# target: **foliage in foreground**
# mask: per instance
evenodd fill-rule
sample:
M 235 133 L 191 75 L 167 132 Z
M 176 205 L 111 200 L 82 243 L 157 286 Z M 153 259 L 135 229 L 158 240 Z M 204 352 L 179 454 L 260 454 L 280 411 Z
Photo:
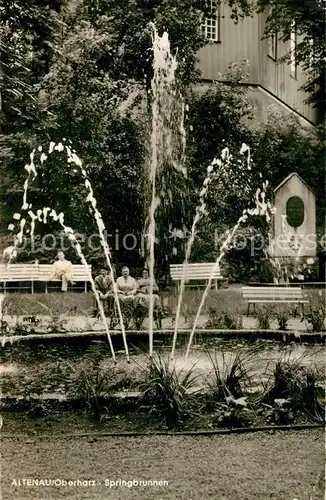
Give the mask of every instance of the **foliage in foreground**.
M 228 359 L 228 355 L 222 351 L 222 358 L 221 363 L 218 358 L 218 352 L 215 350 L 213 354 L 209 351 L 206 352 L 212 366 L 212 370 L 207 379 L 208 388 L 209 390 L 208 394 L 212 401 L 219 402 L 225 402 L 228 398 L 235 399 L 243 397 L 248 390 L 251 384 L 251 379 L 250 370 L 246 367 L 245 362 L 248 361 L 251 355 L 244 356 L 239 354 L 232 356 Z
M 87 408 L 92 414 L 94 418 L 101 420 L 104 414 L 107 414 L 109 410 L 109 401 L 113 394 L 117 391 L 132 387 L 137 383 L 137 379 L 133 376 L 118 368 L 112 364 L 104 365 L 97 360 L 90 363 L 83 364 L 76 367 L 72 366 L 70 376 L 68 393 L 70 397 L 79 399 L 83 401 Z
M 194 367 L 186 371 L 182 371 L 178 372 L 175 366 L 162 356 L 158 355 L 149 360 L 147 366 L 145 367 L 146 375 L 142 394 L 140 398 L 142 402 L 151 406 L 151 412 L 164 418 L 165 422 L 169 426 L 182 423 L 183 420 L 191 415 L 193 410 L 192 404 L 194 397 L 190 392 L 195 386 L 196 377 L 194 374 Z
M 317 421 L 323 421 L 324 415 L 324 407 L 322 403 L 324 392 L 319 382 L 318 372 L 315 367 L 307 367 L 298 360 L 284 359 L 280 359 L 277 363 L 264 388 L 261 400 L 262 404 L 267 404 L 270 410 L 270 417 L 274 418 L 275 423 L 289 423 L 285 420 L 293 421 L 295 414 L 303 414 Z
M 265 371 L 261 385 L 253 373 L 255 353 L 252 349 L 247 356 L 233 355 L 220 351 L 207 353 L 212 369 L 205 380 L 195 373 L 195 366 L 181 371 L 162 354 L 156 355 L 144 365 L 131 369 L 126 365 L 118 366 L 104 361 L 103 356 L 95 343 L 87 352 L 83 361 L 78 363 L 58 361 L 58 354 L 55 358 L 56 363 L 45 364 L 31 370 L 23 370 L 13 374 L 4 375 L 2 383 L 3 394 L 11 398 L 6 405 L 10 409 L 16 408 L 19 403 L 30 416 L 40 417 L 46 414 L 50 415 L 49 402 L 42 396 L 47 393 L 66 394 L 73 405 L 84 408 L 92 417 L 101 422 L 108 417 L 124 414 L 128 411 L 146 415 L 147 420 L 156 426 L 164 424 L 170 428 L 176 427 L 195 428 L 228 427 L 232 428 L 268 425 L 283 425 L 306 422 L 322 423 L 324 415 L 324 403 L 323 374 L 303 357 L 293 361 L 290 357 L 280 358 L 271 371 Z M 129 398 L 116 398 L 115 392 L 141 391 L 137 399 L 135 394 Z M 24 397 L 14 402 L 15 396 Z
M 310 326 L 313 332 L 320 332 L 325 331 L 326 311 L 326 306 L 324 298 L 322 294 L 319 294 L 315 302 L 310 302 L 309 306 L 309 310 L 303 314 L 302 321 L 305 321 L 308 327 Z

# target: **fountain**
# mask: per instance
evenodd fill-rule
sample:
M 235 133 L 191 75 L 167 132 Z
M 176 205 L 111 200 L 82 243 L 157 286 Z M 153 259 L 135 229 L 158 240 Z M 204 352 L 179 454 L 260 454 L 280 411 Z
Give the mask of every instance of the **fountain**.
M 180 171 L 186 176 L 186 170 L 184 166 L 185 137 L 184 120 L 184 102 L 176 86 L 176 77 L 177 61 L 176 56 L 172 56 L 167 31 L 160 38 L 154 24 L 151 24 L 153 48 L 153 67 L 154 73 L 151 84 L 152 114 L 152 121 L 150 147 L 151 152 L 149 170 L 149 179 L 151 187 L 151 200 L 149 210 L 148 240 L 150 288 L 149 315 L 149 355 L 152 356 L 153 350 L 153 298 L 154 266 L 155 258 L 154 251 L 156 235 L 156 226 L 155 215 L 160 202 L 160 196 L 165 196 L 164 187 L 159 194 L 157 188 L 158 176 L 163 176 L 165 163 Z M 179 128 L 176 134 L 175 124 Z
M 175 326 L 171 352 L 171 359 L 173 359 L 176 344 L 178 328 L 180 317 L 182 300 L 185 286 L 186 267 L 188 263 L 195 238 L 195 232 L 197 225 L 205 214 L 207 213 L 206 208 L 205 198 L 207 194 L 209 186 L 213 179 L 217 177 L 220 179 L 224 177 L 228 180 L 229 168 L 231 163 L 232 157 L 227 147 L 222 150 L 221 159 L 214 158 L 210 165 L 207 168 L 207 175 L 204 180 L 202 188 L 199 195 L 200 199 L 200 203 L 196 208 L 196 213 L 192 225 L 191 234 L 187 244 L 183 270 L 180 285 L 180 290 L 177 307 Z M 247 173 L 251 171 L 251 162 L 250 149 L 244 143 L 239 153 L 242 154 L 247 153 Z M 214 166 L 217 165 L 219 169 L 216 173 L 214 170 Z M 240 159 L 242 169 L 244 166 Z M 218 270 L 218 264 L 217 264 L 215 270 Z
M 186 357 L 188 356 L 193 338 L 200 315 L 208 293 L 211 287 L 211 283 L 214 275 L 219 266 L 221 260 L 225 254 L 228 248 L 231 243 L 236 232 L 242 223 L 246 221 L 249 215 L 258 215 L 265 216 L 268 222 L 270 219 L 273 208 L 270 202 L 265 200 L 266 196 L 266 190 L 268 185 L 268 181 L 264 181 L 261 190 L 259 187 L 256 192 L 255 203 L 255 207 L 251 208 L 245 209 L 235 225 L 231 231 L 229 231 L 227 237 L 221 246 L 219 255 L 216 260 L 215 265 L 213 268 L 199 306 L 189 340 L 186 353 Z
M 149 322 L 149 356 L 153 356 L 153 292 L 156 231 L 156 214 L 161 198 L 168 195 L 164 177 L 167 168 L 173 168 L 187 176 L 185 165 L 185 140 L 184 116 L 186 107 L 177 86 L 176 76 L 177 58 L 171 54 L 168 36 L 166 32 L 160 38 L 154 25 L 151 25 L 153 46 L 153 66 L 154 72 L 151 89 L 151 102 L 152 106 L 150 148 L 149 175 L 151 197 L 148 220 L 148 264 L 150 277 Z M 24 166 L 28 174 L 24 184 L 23 202 L 21 212 L 13 214 L 13 220 L 19 223 L 19 230 L 14 239 L 14 244 L 9 253 L 9 264 L 23 238 L 27 218 L 22 218 L 22 213 L 27 211 L 30 221 L 30 234 L 33 239 L 36 221 L 47 224 L 47 216 L 59 223 L 67 235 L 83 264 L 88 265 L 72 228 L 65 225 L 63 213 L 58 214 L 51 208 L 45 207 L 34 213 L 27 197 L 29 186 L 37 176 L 35 161 L 35 148 L 30 155 L 30 163 Z M 112 278 L 113 274 L 110 251 L 105 236 L 105 226 L 96 201 L 90 181 L 80 159 L 72 148 L 70 142 L 63 141 L 56 144 L 52 141 L 45 153 L 40 145 L 38 149 L 39 159 L 41 166 L 54 151 L 67 153 L 67 163 L 79 168 L 88 194 L 86 200 L 89 203 L 97 225 L 101 243 Z M 186 354 L 188 356 L 200 315 L 212 282 L 212 278 L 228 248 L 237 230 L 247 219 L 249 215 L 265 216 L 269 220 L 272 207 L 266 199 L 266 191 L 268 184 L 267 180 L 257 189 L 254 208 L 245 209 L 232 230 L 227 232 L 225 240 L 222 244 L 213 270 L 201 300 L 190 336 Z M 205 198 L 210 184 L 214 177 L 223 177 L 228 171 L 232 158 L 227 147 L 221 151 L 221 159 L 214 158 L 207 170 L 207 174 L 199 195 L 199 202 L 192 225 L 191 234 L 187 244 L 184 263 L 186 267 L 189 260 L 196 233 L 196 227 L 206 212 Z M 184 267 L 177 307 L 171 354 L 171 360 L 174 356 L 185 283 L 185 267 Z M 113 359 L 116 360 L 110 334 L 101 302 L 96 291 L 93 279 L 89 276 L 93 291 L 95 295 L 106 331 Z M 129 355 L 125 329 L 115 283 L 113 278 L 114 293 L 121 325 L 122 334 L 127 361 L 129 362 Z M 249 147 L 243 144 L 240 151 L 241 155 L 247 154 L 247 174 L 251 169 L 251 159 Z M 15 231 L 15 222 L 8 226 L 9 231 Z M 243 169 L 245 163 L 239 160 Z M 2 308 L 3 299 L 0 303 Z
M 110 256 L 110 251 L 105 236 L 105 226 L 100 213 L 96 207 L 97 203 L 89 180 L 86 171 L 83 169 L 81 160 L 69 146 L 65 146 L 60 141 L 57 145 L 52 141 L 49 146 L 48 155 L 56 151 L 61 152 L 66 150 L 68 164 L 74 164 L 80 168 L 82 175 L 85 180 L 84 184 L 89 193 L 86 199 L 91 205 L 101 239 L 101 243 L 104 251 L 107 263 L 109 267 L 113 285 L 113 289 L 117 306 L 127 360 L 129 362 L 129 355 L 123 319 L 118 297 Z M 79 244 L 72 229 L 64 224 L 64 213 L 57 214 L 53 209 L 46 207 L 42 209 L 38 209 L 36 214 L 31 210 L 32 206 L 27 200 L 28 189 L 30 184 L 37 176 L 37 170 L 34 161 L 36 149 L 30 155 L 30 164 L 25 165 L 25 170 L 29 173 L 24 183 L 23 203 L 21 209 L 23 211 L 27 211 L 31 221 L 31 228 L 29 231 L 33 240 L 35 229 L 35 221 L 37 220 L 46 224 L 48 215 L 54 220 L 59 222 L 76 251 L 82 262 L 88 269 L 86 260 Z M 20 221 L 20 232 L 14 236 L 14 245 L 10 249 L 8 266 L 16 253 L 18 245 L 22 243 L 26 219 L 21 217 L 21 213 L 14 213 L 13 220 Z M 90 273 L 89 278 L 99 309 L 106 331 L 112 354 L 114 360 L 116 360 L 110 334 L 104 312 L 102 303 L 96 290 L 93 278 Z M 41 166 L 48 157 L 42 150 L 41 146 L 37 149 L 41 153 L 40 160 Z M 7 228 L 12 232 L 15 228 L 15 224 L 11 223 Z M 1 301 L 0 306 L 2 307 L 3 301 Z

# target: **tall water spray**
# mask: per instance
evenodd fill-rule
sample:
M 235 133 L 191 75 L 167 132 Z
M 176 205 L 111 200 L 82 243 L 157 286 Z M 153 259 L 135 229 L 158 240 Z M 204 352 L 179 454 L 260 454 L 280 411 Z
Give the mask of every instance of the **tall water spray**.
M 150 280 L 149 301 L 149 355 L 153 354 L 153 314 L 154 300 L 153 295 L 154 273 L 156 230 L 156 211 L 160 204 L 160 198 L 167 195 L 161 182 L 164 177 L 164 169 L 169 168 L 174 168 L 182 172 L 186 177 L 186 170 L 184 166 L 184 157 L 186 138 L 184 126 L 184 114 L 185 108 L 183 99 L 177 88 L 176 76 L 177 58 L 171 54 L 169 38 L 166 32 L 160 37 L 154 24 L 151 24 L 153 48 L 153 76 L 151 84 L 151 106 L 152 112 L 150 148 L 149 178 L 151 189 L 151 198 L 148 221 L 148 250 L 149 256 L 148 263 Z
M 218 161 L 214 158 L 213 162 L 208 166 L 207 171 L 207 175 L 203 183 L 202 189 L 200 193 L 200 202 L 196 209 L 196 213 L 192 225 L 190 237 L 187 242 L 185 259 L 183 265 L 183 269 L 180 283 L 178 300 L 176 314 L 174 333 L 172 343 L 171 355 L 171 359 L 173 359 L 176 345 L 177 335 L 180 317 L 183 296 L 185 285 L 186 268 L 190 257 L 193 244 L 195 240 L 196 228 L 198 224 L 206 212 L 206 208 L 205 197 L 208 191 L 208 187 L 212 180 L 213 169 L 215 164 Z
M 85 267 L 88 269 L 86 260 L 72 229 L 64 224 L 64 213 L 56 214 L 55 210 L 48 207 L 38 209 L 36 215 L 32 210 L 32 204 L 28 202 L 28 188 L 37 176 L 37 170 L 34 162 L 36 150 L 33 150 L 30 155 L 30 164 L 25 165 L 25 170 L 29 173 L 24 183 L 23 202 L 20 213 L 14 213 L 13 219 L 20 222 L 20 230 L 14 237 L 14 245 L 9 249 L 9 265 L 17 250 L 18 245 L 22 243 L 26 223 L 26 219 L 21 217 L 21 214 L 26 211 L 31 221 L 31 228 L 29 231 L 32 239 L 34 238 L 35 226 L 36 221 L 47 223 L 47 217 L 51 218 L 59 223 L 68 237 Z M 101 214 L 97 208 L 97 203 L 89 179 L 80 159 L 71 147 L 60 142 L 57 144 L 51 141 L 47 154 L 43 151 L 41 145 L 38 149 L 41 166 L 47 160 L 48 155 L 56 151 L 66 151 L 68 164 L 74 164 L 79 168 L 84 179 L 84 183 L 89 193 L 86 200 L 91 206 L 93 214 L 99 231 L 102 246 L 111 275 L 115 299 L 117 306 L 127 360 L 129 363 L 129 354 L 122 314 L 118 298 L 117 288 L 114 279 L 114 275 L 110 257 L 110 251 L 105 236 L 105 226 L 103 222 Z M 114 361 L 116 361 L 115 355 L 102 303 L 97 292 L 94 281 L 89 272 L 89 279 L 99 308 L 100 314 L 104 324 Z M 15 224 L 11 223 L 7 228 L 12 232 L 15 228 Z
M 214 189 L 226 189 L 230 183 L 238 185 L 240 179 L 242 190 L 246 191 L 251 185 L 250 181 L 252 172 L 250 148 L 246 144 L 242 144 L 240 151 L 241 156 L 246 155 L 246 162 L 243 157 L 236 162 L 231 154 L 228 147 L 224 147 L 221 153 L 221 158 L 214 158 L 207 168 L 207 174 L 199 194 L 200 202 L 196 209 L 196 213 L 192 225 L 191 234 L 187 244 L 185 259 L 183 265 L 183 270 L 180 285 L 175 324 L 171 353 L 171 359 L 173 359 L 175 350 L 182 302 L 185 285 L 185 280 L 187 265 L 190 257 L 193 244 L 195 240 L 196 228 L 203 216 L 208 214 L 206 203 L 206 198 L 210 184 L 214 181 Z M 219 259 L 215 266 L 211 276 L 217 271 L 219 271 L 219 263 L 224 254 L 222 245 Z M 229 231 L 225 237 L 225 241 L 228 241 Z M 236 180 L 232 178 L 236 171 Z M 195 321 L 198 322 L 199 313 Z M 235 232 L 238 226 L 233 230 Z
M 254 199 L 254 206 L 243 210 L 243 212 L 234 226 L 231 231 L 227 231 L 227 236 L 222 244 L 217 258 L 202 297 L 190 335 L 186 352 L 186 357 L 188 357 L 193 338 L 195 333 L 199 318 L 210 288 L 213 277 L 218 269 L 221 261 L 233 240 L 235 234 L 242 223 L 246 222 L 249 216 L 264 216 L 269 223 L 273 211 L 273 207 L 270 202 L 266 198 L 266 193 L 268 185 L 268 181 L 264 181 L 261 188 L 257 188 Z

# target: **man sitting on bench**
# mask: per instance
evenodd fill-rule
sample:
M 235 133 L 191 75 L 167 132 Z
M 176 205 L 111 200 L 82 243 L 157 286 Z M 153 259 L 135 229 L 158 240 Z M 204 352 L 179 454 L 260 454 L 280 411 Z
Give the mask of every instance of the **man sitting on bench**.
M 48 281 L 55 280 L 61 280 L 62 284 L 62 289 L 61 287 L 62 292 L 66 292 L 68 288 L 68 283 L 71 283 L 71 285 L 75 285 L 72 279 L 72 263 L 65 259 L 65 255 L 61 250 L 57 254 L 57 258 L 58 260 L 54 262 L 51 276 L 48 279 Z
M 100 298 L 103 303 L 104 309 L 106 311 L 112 309 L 114 304 L 113 282 L 106 268 L 102 268 L 99 275 L 95 279 L 94 281 L 96 289 Z M 97 303 L 96 306 L 97 308 Z

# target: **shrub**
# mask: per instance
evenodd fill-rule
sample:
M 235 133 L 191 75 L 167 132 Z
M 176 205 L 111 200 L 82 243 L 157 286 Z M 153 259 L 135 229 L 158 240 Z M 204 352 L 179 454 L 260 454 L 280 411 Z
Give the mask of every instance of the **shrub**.
M 7 321 L 3 319 L 0 319 L 0 333 L 1 335 L 8 334 L 9 332 L 9 325 Z
M 31 316 L 25 316 L 19 321 L 17 320 L 16 324 L 13 328 L 12 334 L 16 335 L 25 335 L 38 333 L 37 332 L 35 328 L 41 324 L 41 320 L 35 316 L 33 315 Z
M 251 386 L 251 380 L 250 371 L 245 366 L 245 360 L 249 358 L 252 355 L 242 356 L 238 354 L 234 357 L 227 361 L 223 351 L 221 352 L 222 360 L 221 367 L 218 358 L 216 350 L 213 356 L 208 350 L 207 354 L 212 364 L 212 371 L 207 379 L 208 387 L 208 403 L 210 406 L 220 402 L 225 403 L 229 397 L 236 399 L 244 396 L 245 394 Z
M 318 375 L 316 368 L 309 368 L 305 374 L 305 378 L 304 383 L 302 389 L 302 404 L 304 412 L 310 416 L 314 419 L 320 421 L 324 421 L 324 406 L 322 401 L 325 401 L 325 393 L 320 383 Z
M 146 378 L 144 383 L 143 390 L 140 400 L 152 406 L 152 410 L 165 419 L 167 425 L 170 427 L 181 422 L 193 412 L 193 396 L 189 393 L 194 387 L 196 377 L 193 374 L 194 367 L 187 371 L 183 371 L 177 372 L 175 366 L 171 367 L 168 360 L 164 359 L 160 354 L 149 360 L 148 364 L 145 369 L 146 371 Z
M 273 314 L 270 308 L 257 308 L 255 315 L 258 321 L 258 328 L 261 329 L 269 329 L 270 327 L 270 322 L 272 318 Z
M 101 366 L 99 362 L 96 361 L 92 363 L 84 363 L 76 367 L 72 367 L 70 378 L 68 382 L 68 395 L 82 400 L 86 406 L 92 413 L 95 418 L 101 420 L 103 415 L 108 412 L 108 404 L 110 396 L 123 385 L 121 381 L 121 374 L 117 371 L 115 366 L 111 365 L 105 367 Z
M 227 397 L 225 403 L 218 403 L 216 407 L 216 411 L 214 420 L 219 426 L 235 428 L 233 427 L 247 427 L 251 426 L 253 419 L 253 412 L 247 407 L 247 403 L 246 398 L 243 397 L 238 399 L 235 399 L 231 397 Z
M 309 308 L 309 312 L 304 314 L 301 321 L 305 321 L 308 326 L 312 325 L 311 326 L 313 332 L 321 332 L 325 330 L 326 310 L 325 302 L 323 300 L 319 300 L 315 305 L 310 303 Z
M 242 329 L 242 315 L 237 311 L 221 311 L 216 308 L 209 308 L 209 320 L 206 324 L 206 328 L 227 329 Z
M 293 412 L 291 409 L 291 401 L 284 399 L 276 399 L 273 406 L 267 404 L 263 405 L 267 410 L 265 416 L 267 423 L 279 425 L 287 425 L 293 422 L 294 418 Z
M 314 419 L 319 420 L 323 418 L 323 408 L 322 399 L 324 396 L 322 388 L 318 384 L 319 376 L 316 368 L 307 368 L 301 364 L 298 360 L 292 361 L 284 359 L 280 359 L 277 363 L 271 376 L 265 385 L 265 389 L 262 396 L 262 403 L 266 403 L 273 408 L 279 400 L 287 401 L 289 406 L 294 412 L 301 413 L 311 416 Z M 282 410 L 285 411 L 285 405 Z
M 276 311 L 274 314 L 275 318 L 277 321 L 279 326 L 279 330 L 283 330 L 283 331 L 287 330 L 289 320 L 291 316 L 291 311 L 288 309 L 283 309 L 279 311 Z

